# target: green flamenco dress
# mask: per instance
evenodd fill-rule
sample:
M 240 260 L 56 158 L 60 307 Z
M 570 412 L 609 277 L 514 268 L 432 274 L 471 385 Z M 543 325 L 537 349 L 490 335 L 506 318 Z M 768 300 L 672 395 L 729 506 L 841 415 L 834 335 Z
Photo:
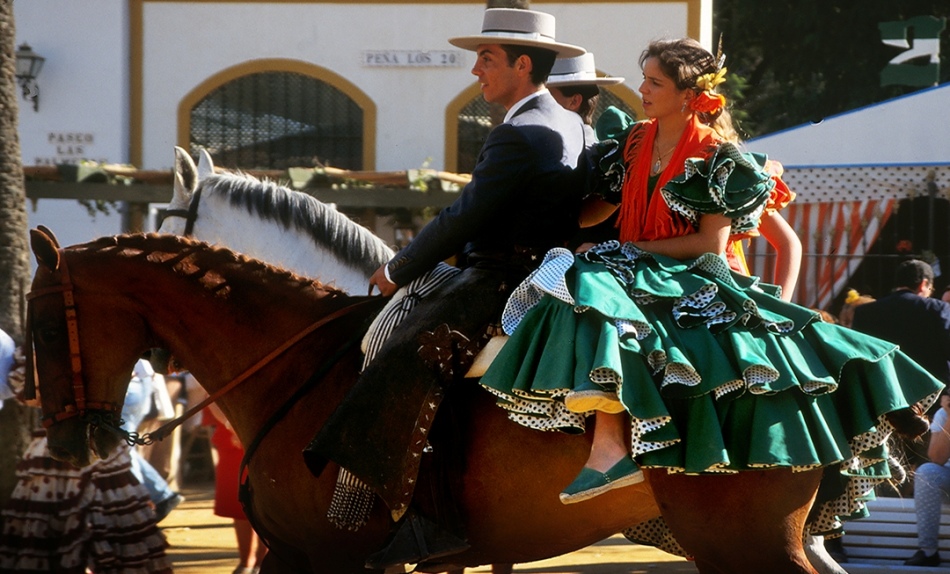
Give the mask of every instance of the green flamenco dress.
M 586 394 L 616 396 L 631 420 L 631 454 L 640 466 L 693 474 L 734 472 L 784 467 L 801 470 L 837 465 L 839 472 L 825 472 L 820 499 L 807 527 L 811 534 L 840 532 L 840 521 L 865 515 L 864 501 L 873 495 L 874 486 L 888 477 L 886 438 L 894 430 L 884 415 L 916 405 L 926 410 L 935 400 L 944 386 L 892 344 L 821 320 L 816 312 L 778 299 L 779 288 L 731 271 L 724 258 L 710 253 L 686 262 L 647 252 L 631 244 L 608 241 L 576 256 L 563 248 L 550 251 L 541 266 L 514 292 L 504 311 L 503 326 L 510 338 L 481 381 L 515 422 L 532 428 L 581 434 L 592 411 L 584 410 Z M 725 144 L 707 161 L 691 157 L 685 174 L 670 181 L 661 192 L 672 210 L 694 220 L 704 213 L 724 213 L 732 218 L 734 229 L 757 224 L 769 192 L 763 157 L 739 152 L 732 144 Z M 631 539 L 682 554 L 665 527 L 654 523 L 625 533 Z

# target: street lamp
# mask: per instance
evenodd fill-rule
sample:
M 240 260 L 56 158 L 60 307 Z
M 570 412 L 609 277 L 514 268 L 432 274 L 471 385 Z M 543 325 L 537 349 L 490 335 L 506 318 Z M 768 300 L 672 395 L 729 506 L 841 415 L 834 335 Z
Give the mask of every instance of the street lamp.
M 22 91 L 23 98 L 33 102 L 34 111 L 38 111 L 39 89 L 36 79 L 45 61 L 45 58 L 34 52 L 27 43 L 20 45 L 16 52 L 16 70 L 15 75 Z

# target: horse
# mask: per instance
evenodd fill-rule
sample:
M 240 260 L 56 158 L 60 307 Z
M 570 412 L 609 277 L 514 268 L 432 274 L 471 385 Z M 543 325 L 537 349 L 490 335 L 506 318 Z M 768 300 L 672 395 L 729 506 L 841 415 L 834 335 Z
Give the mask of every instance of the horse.
M 382 546 L 390 531 L 389 510 L 375 503 L 367 524 L 355 532 L 336 529 L 324 518 L 335 485 L 336 465 L 314 478 L 300 453 L 356 380 L 360 352 L 353 344 L 379 306 L 379 298 L 349 296 L 339 290 L 239 254 L 187 238 L 153 234 L 108 237 L 63 249 L 47 229 L 31 230 L 31 246 L 37 260 L 28 313 L 30 341 L 51 450 L 56 457 L 81 466 L 109 452 L 122 439 L 112 430 L 134 362 L 150 348 L 168 348 L 212 395 L 229 388 L 217 401 L 248 449 L 246 484 L 248 515 L 271 549 L 262 572 L 364 573 L 365 557 Z M 756 470 L 727 475 L 676 475 L 661 469 L 645 469 L 646 481 L 573 505 L 561 505 L 557 492 L 574 477 L 588 456 L 591 434 L 540 433 L 511 422 L 489 394 L 474 385 L 458 384 L 447 389 L 415 496 L 423 513 L 438 510 L 431 495 L 446 474 L 471 548 L 420 568 L 426 572 L 490 563 L 533 561 L 574 551 L 629 527 L 662 516 L 702 573 L 748 572 L 815 573 L 802 550 L 802 528 L 817 491 L 823 469 L 793 472 L 789 469 Z M 444 473 L 455 464 L 461 464 L 464 472 Z
M 367 284 L 370 275 L 375 267 L 389 260 L 386 246 L 372 234 L 368 239 L 364 229 L 312 197 L 271 182 L 261 181 L 246 174 L 216 170 L 209 152 L 200 148 L 197 167 L 185 149 L 175 147 L 175 172 L 173 197 L 159 231 L 189 236 L 223 245 L 269 262 L 282 262 L 292 270 L 321 279 L 332 275 L 320 263 L 328 260 L 347 261 L 354 248 L 365 251 L 364 242 L 375 240 L 380 244 L 377 250 L 384 259 L 376 259 L 366 266 L 364 277 L 347 276 L 344 282 L 357 288 Z M 824 574 L 843 572 L 821 545 L 812 543 L 805 546 L 807 556 Z M 249 228 L 265 240 L 248 241 Z M 214 198 L 210 201 L 201 202 L 202 196 Z M 302 215 L 288 217 L 298 210 Z

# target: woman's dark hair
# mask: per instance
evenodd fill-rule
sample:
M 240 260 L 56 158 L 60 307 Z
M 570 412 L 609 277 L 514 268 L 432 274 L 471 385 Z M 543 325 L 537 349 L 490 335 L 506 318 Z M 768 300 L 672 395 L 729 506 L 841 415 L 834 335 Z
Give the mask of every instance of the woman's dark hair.
M 515 61 L 522 55 L 527 55 L 532 62 L 532 70 L 530 76 L 532 83 L 538 86 L 542 85 L 549 75 L 557 56 L 556 52 L 541 47 L 507 44 L 502 44 L 501 47 L 506 53 L 509 65 L 514 65 Z
M 581 104 L 577 112 L 586 124 L 592 125 L 593 115 L 599 100 L 600 90 L 598 86 L 586 84 L 588 85 L 559 86 L 555 87 L 566 97 L 569 98 L 575 95 L 580 95 L 582 99 Z
M 705 74 L 714 73 L 719 70 L 717 59 L 697 41 L 690 38 L 654 40 L 640 55 L 639 62 L 641 69 L 648 58 L 655 58 L 664 74 L 673 80 L 679 90 L 689 89 L 698 93 L 699 89 L 696 84 L 698 78 Z M 711 127 L 727 141 L 738 141 L 738 136 L 733 126 L 730 114 L 724 107 L 713 113 L 697 113 L 701 121 Z

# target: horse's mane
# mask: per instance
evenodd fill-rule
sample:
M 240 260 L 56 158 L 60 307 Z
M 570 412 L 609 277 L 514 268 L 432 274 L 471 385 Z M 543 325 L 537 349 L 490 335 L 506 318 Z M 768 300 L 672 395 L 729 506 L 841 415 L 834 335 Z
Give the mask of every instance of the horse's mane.
M 295 192 L 269 180 L 260 180 L 248 174 L 223 172 L 205 178 L 199 183 L 203 192 L 227 197 L 231 205 L 244 208 L 250 213 L 259 217 L 277 222 L 287 228 L 295 229 L 311 236 L 316 245 L 328 249 L 347 265 L 360 270 L 370 275 L 393 256 L 393 252 L 380 239 L 333 208 L 302 192 Z
M 157 264 L 164 264 L 180 275 L 196 278 L 207 288 L 215 291 L 226 284 L 222 278 L 230 276 L 238 269 L 245 275 L 265 275 L 280 282 L 283 286 L 293 289 L 304 287 L 336 296 L 345 295 L 343 291 L 314 279 L 300 276 L 290 271 L 230 250 L 224 247 L 213 245 L 187 237 L 154 233 L 137 233 L 104 237 L 70 249 L 84 250 L 93 253 L 110 253 L 131 258 L 140 257 Z

